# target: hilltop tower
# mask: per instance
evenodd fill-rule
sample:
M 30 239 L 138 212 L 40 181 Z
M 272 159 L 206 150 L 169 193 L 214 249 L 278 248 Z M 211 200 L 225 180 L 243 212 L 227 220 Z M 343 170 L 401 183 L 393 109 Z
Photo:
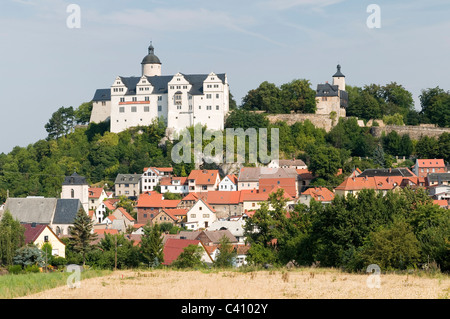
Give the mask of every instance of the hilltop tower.
M 148 49 L 148 55 L 146 55 L 143 59 L 141 63 L 142 67 L 142 75 L 145 76 L 161 76 L 161 64 L 162 64 L 159 59 L 154 53 L 154 48 L 151 42 L 150 45 Z

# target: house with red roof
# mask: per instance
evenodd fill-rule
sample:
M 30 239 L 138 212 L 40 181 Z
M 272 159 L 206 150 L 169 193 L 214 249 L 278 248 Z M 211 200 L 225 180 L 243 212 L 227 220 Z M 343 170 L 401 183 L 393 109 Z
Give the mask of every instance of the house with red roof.
M 169 209 L 165 208 L 167 209 L 162 209 L 152 220 L 152 224 L 157 223 L 169 223 L 173 225 L 177 225 L 181 224 L 186 220 L 187 210 L 185 209 Z
M 200 240 L 179 239 L 169 238 L 165 242 L 163 250 L 164 260 L 163 265 L 171 265 L 179 256 L 184 250 L 184 249 L 190 245 L 195 245 L 201 247 L 203 252 L 202 253 L 201 261 L 207 264 L 212 264 L 213 260 L 209 254 L 205 247 Z
M 183 197 L 178 206 L 178 208 L 190 209 L 200 198 L 206 199 L 208 195 L 208 193 L 195 193 L 191 192 L 193 193 L 189 193 L 184 197 Z
M 105 190 L 101 187 L 89 187 L 88 190 L 89 206 L 89 210 L 95 210 L 107 197 Z
M 238 180 L 237 176 L 233 174 L 228 174 L 230 175 L 225 176 L 220 182 L 218 186 L 218 190 L 221 191 L 237 191 L 237 186 Z
M 218 185 L 220 182 L 219 170 L 192 170 L 188 177 L 188 182 L 189 192 L 197 192 L 195 193 L 214 191 L 212 190 L 217 190 Z
M 146 224 L 147 222 L 151 222 L 154 217 L 163 209 L 175 209 L 182 200 L 168 200 L 164 199 L 163 194 L 158 193 L 154 191 L 150 191 L 139 195 L 136 206 L 135 207 L 137 211 L 137 222 L 139 223 Z
M 269 192 L 276 187 L 284 189 L 286 193 L 290 195 L 293 198 L 297 198 L 299 193 L 297 179 L 296 177 L 287 177 L 283 178 L 261 178 L 259 182 L 259 193 Z
M 245 211 L 253 211 L 259 209 L 261 204 L 269 199 L 269 195 L 277 191 L 282 188 L 275 186 L 275 187 L 265 191 L 253 190 L 241 190 L 241 196 L 240 201 L 242 204 L 242 209 L 245 213 Z M 289 195 L 288 193 L 284 192 L 282 196 L 287 200 L 286 207 L 295 203 L 294 198 Z M 272 209 L 271 205 L 269 205 L 269 209 Z
M 242 212 L 242 205 L 240 200 L 241 196 L 241 191 L 208 191 L 206 198 L 207 203 L 216 211 L 216 215 L 219 219 L 237 215 L 240 215 Z
M 310 205 L 311 198 L 322 203 L 323 204 L 330 204 L 334 198 L 335 197 L 334 193 L 325 187 L 309 187 L 307 190 L 302 193 L 299 199 L 299 202 L 308 206 Z
M 427 177 L 428 173 L 445 173 L 447 172 L 445 164 L 443 159 L 416 159 L 416 162 L 413 168 L 413 172 L 419 177 L 423 177 L 423 178 Z
M 173 168 L 171 167 L 146 167 L 143 169 L 143 173 L 141 176 L 141 192 L 146 192 L 155 190 L 155 188 L 158 184 L 162 178 L 166 178 L 171 176 L 173 172 Z
M 190 230 L 204 229 L 208 227 L 212 223 L 217 220 L 216 212 L 205 200 L 199 199 L 189 211 L 188 209 L 186 221 L 184 225 Z
M 48 225 L 44 224 L 30 223 L 23 223 L 21 224 L 25 229 L 24 235 L 26 244 L 32 244 L 36 246 L 41 249 L 43 245 L 47 243 L 51 245 L 52 249 L 51 256 L 57 256 L 65 258 L 65 245 L 59 238 L 51 229 Z
M 123 220 L 125 224 L 125 228 L 129 227 L 134 225 L 136 221 L 126 210 L 126 209 L 122 207 L 118 207 L 112 214 L 111 216 L 113 216 L 117 219 L 119 220 Z

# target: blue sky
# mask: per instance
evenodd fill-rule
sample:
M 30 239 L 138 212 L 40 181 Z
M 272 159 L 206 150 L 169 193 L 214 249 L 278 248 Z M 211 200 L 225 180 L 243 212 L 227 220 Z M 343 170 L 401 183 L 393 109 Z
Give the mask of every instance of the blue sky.
M 314 90 L 318 83 L 330 82 L 339 62 L 348 84 L 359 86 L 374 83 L 383 85 L 392 82 L 400 83 L 413 94 L 418 109 L 418 97 L 422 89 L 439 86 L 450 91 L 450 58 L 450 4 L 448 0 L 409 1 L 345 0 L 300 0 L 220 1 L 192 0 L 188 1 L 76 0 L 3 0 L 0 5 L 0 91 L 2 98 L 0 105 L 0 152 L 10 152 L 15 145 L 24 146 L 46 137 L 45 125 L 53 112 L 62 106 L 78 107 L 81 103 L 91 100 L 97 88 L 109 88 L 116 76 L 140 76 L 140 61 L 146 55 L 149 42 L 153 41 L 155 54 L 162 60 L 162 74 L 226 72 L 231 90 L 239 104 L 247 92 L 266 80 L 279 86 L 294 79 L 309 79 Z M 71 29 L 66 26 L 67 6 L 73 2 L 81 7 L 81 29 Z M 381 8 L 381 29 L 369 29 L 365 22 L 370 14 L 365 10 L 372 2 Z

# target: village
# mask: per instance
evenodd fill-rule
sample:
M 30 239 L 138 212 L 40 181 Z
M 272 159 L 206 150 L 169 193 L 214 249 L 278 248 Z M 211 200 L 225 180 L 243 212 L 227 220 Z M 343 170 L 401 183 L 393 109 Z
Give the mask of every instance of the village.
M 53 256 L 65 257 L 65 245 L 60 239 L 71 235 L 69 230 L 80 208 L 89 216 L 93 224 L 93 232 L 97 234 L 96 244 L 107 235 L 121 235 L 139 246 L 145 225 L 168 224 L 178 227 L 177 233 L 163 232 L 163 243 L 164 265 L 170 266 L 188 245 L 196 245 L 202 248 L 202 261 L 212 266 L 220 250 L 220 240 L 226 236 L 236 252 L 233 267 L 245 266 L 249 245 L 246 240 L 244 229 L 245 223 L 260 208 L 262 203 L 268 201 L 269 195 L 282 188 L 286 202 L 286 212 L 292 211 L 296 204 L 310 205 L 313 200 L 325 205 L 331 204 L 335 196 L 357 195 L 362 189 L 372 189 L 379 193 L 395 192 L 407 187 L 414 189 L 421 188 L 426 190 L 435 204 L 446 209 L 450 209 L 450 173 L 442 159 L 416 159 L 415 166 L 383 169 L 369 169 L 362 171 L 357 168 L 338 186 L 331 190 L 325 187 L 310 186 L 310 182 L 315 178 L 301 159 L 272 161 L 267 167 L 242 167 L 237 175 L 231 174 L 221 177 L 218 170 L 192 170 L 187 177 L 174 176 L 172 167 L 146 167 L 141 174 L 118 174 L 111 192 L 103 187 L 92 187 L 87 183 L 86 178 L 75 173 L 66 177 L 62 185 L 60 198 L 47 198 L 36 196 L 21 198 L 8 198 L 1 207 L 0 216 L 7 211 L 24 226 L 26 243 L 40 247 L 50 242 Z M 132 212 L 117 205 L 122 197 L 133 202 Z

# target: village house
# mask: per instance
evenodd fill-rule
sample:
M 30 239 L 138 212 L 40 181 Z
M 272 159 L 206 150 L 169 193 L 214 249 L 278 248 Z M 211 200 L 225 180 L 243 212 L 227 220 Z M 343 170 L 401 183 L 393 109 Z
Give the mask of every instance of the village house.
M 211 223 L 217 220 L 216 212 L 207 202 L 200 198 L 194 205 L 187 213 L 187 217 L 185 225 L 189 230 L 193 230 L 204 229 L 208 227 Z
M 262 203 L 268 200 L 270 194 L 275 192 L 282 188 L 276 187 L 268 191 L 264 192 L 260 192 L 257 190 L 245 190 L 241 191 L 241 197 L 240 201 L 242 204 L 242 212 L 249 211 L 253 211 L 259 209 Z M 286 201 L 286 207 L 295 204 L 294 198 L 285 192 L 283 192 L 283 197 Z M 269 210 L 274 209 L 269 203 Z
M 427 187 L 431 186 L 440 185 L 450 185 L 450 173 L 430 173 L 425 177 L 426 185 Z
M 96 210 L 96 209 L 103 201 L 103 200 L 107 198 L 107 195 L 105 191 L 102 187 L 90 187 L 89 189 L 88 187 L 89 206 L 89 210 Z
M 237 191 L 237 184 L 238 180 L 236 176 L 234 174 L 230 174 L 226 176 L 219 182 L 218 189 L 220 191 Z
M 300 159 L 285 160 L 281 160 L 273 159 L 267 166 L 267 167 L 272 168 L 286 168 L 303 169 L 307 169 L 307 165 Z
M 165 242 L 163 247 L 164 261 L 162 264 L 168 266 L 172 264 L 184 250 L 184 249 L 190 245 L 195 245 L 201 247 L 202 249 L 201 261 L 209 265 L 213 264 L 213 260 L 209 254 L 205 247 L 200 240 L 178 239 L 172 238 L 168 238 Z
M 26 244 L 31 244 L 35 245 L 42 250 L 43 245 L 47 243 L 51 245 L 52 248 L 51 255 L 65 258 L 65 245 L 59 238 L 51 229 L 48 225 L 43 224 L 29 223 L 24 223 L 20 224 L 26 229 L 24 235 Z
M 187 179 L 187 177 L 170 177 L 166 178 L 162 178 L 160 181 L 160 187 L 161 193 L 165 193 L 167 192 L 175 194 L 180 194 L 185 195 L 189 193 L 189 189 Z
M 425 178 L 429 173 L 447 173 L 446 167 L 443 159 L 416 159 L 416 162 L 414 166 L 413 171 L 416 176 Z
M 141 176 L 137 174 L 118 174 L 115 180 L 114 188 L 116 197 L 125 196 L 129 198 L 135 198 L 139 196 L 141 187 L 140 184 Z
M 334 198 L 334 193 L 325 187 L 311 187 L 309 188 L 303 192 L 299 198 L 300 203 L 305 205 L 310 206 L 310 203 L 311 199 L 315 199 L 314 200 L 322 203 L 323 204 L 330 204 Z
M 126 210 L 126 209 L 122 207 L 118 207 L 112 214 L 111 216 L 113 216 L 118 220 L 123 220 L 125 225 L 125 228 L 127 228 L 134 225 L 136 221 Z
M 171 167 L 147 167 L 143 169 L 143 173 L 141 176 L 141 192 L 153 191 L 158 184 L 160 183 L 161 179 L 170 177 L 171 176 L 173 172 L 173 168 Z
M 154 217 L 159 214 L 161 210 L 167 208 L 171 209 L 175 209 L 182 200 L 168 200 L 164 199 L 163 194 L 158 193 L 154 191 L 150 191 L 139 195 L 135 208 L 137 211 L 137 222 L 142 224 L 146 224 L 147 222 L 151 223 Z
M 187 178 L 188 182 L 189 192 L 193 192 L 197 193 L 206 192 L 217 190 L 218 185 L 220 181 L 219 170 L 192 170 Z
M 171 209 L 165 208 L 167 209 L 162 209 L 152 220 L 152 224 L 159 223 L 169 223 L 173 225 L 182 225 L 186 219 L 187 211 L 186 209 Z
M 209 191 L 205 197 L 207 202 L 215 211 L 218 219 L 225 218 L 232 216 L 240 215 L 242 212 L 242 207 L 240 199 L 241 195 L 241 191 Z

